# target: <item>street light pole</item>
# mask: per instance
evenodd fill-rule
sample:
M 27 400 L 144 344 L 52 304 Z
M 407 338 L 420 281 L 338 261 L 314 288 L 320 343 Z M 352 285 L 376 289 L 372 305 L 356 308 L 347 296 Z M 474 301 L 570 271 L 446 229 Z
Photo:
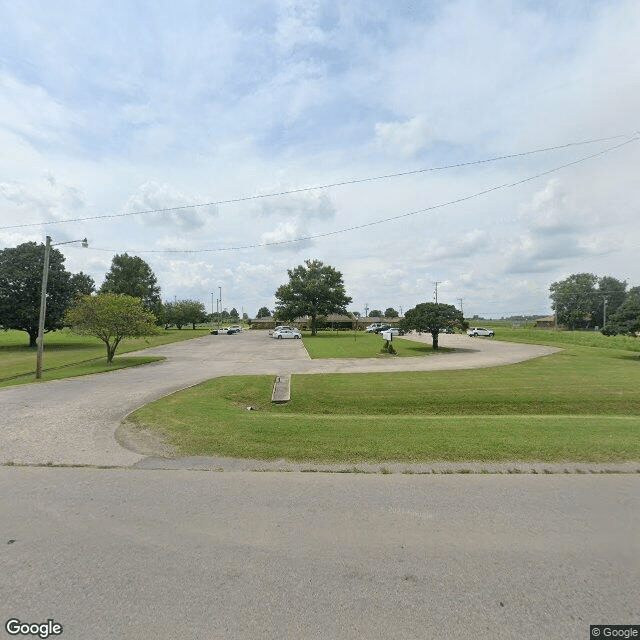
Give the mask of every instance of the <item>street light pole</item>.
M 437 306 L 438 302 L 438 284 L 439 284 L 443 283 L 440 281 L 436 281 L 434 282 L 435 288 L 435 303 Z
M 51 246 L 81 242 L 84 248 L 88 247 L 88 243 L 87 239 L 57 243 L 52 245 L 50 236 L 46 236 L 43 270 L 41 293 L 41 299 L 37 345 L 36 379 L 42 378 L 44 338 L 44 331 L 46 311 L 46 297 Z
M 50 253 L 51 245 L 51 237 L 47 235 L 45 247 L 43 271 L 41 291 L 41 298 L 37 344 L 36 378 L 39 379 L 42 377 L 43 351 L 43 341 L 46 307 L 46 294 L 47 288 Z

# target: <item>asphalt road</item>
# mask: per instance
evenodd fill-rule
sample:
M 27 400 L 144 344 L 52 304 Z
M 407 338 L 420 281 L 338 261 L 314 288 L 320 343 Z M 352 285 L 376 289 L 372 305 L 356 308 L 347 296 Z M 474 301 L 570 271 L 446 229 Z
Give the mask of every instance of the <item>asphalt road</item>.
M 276 473 L 232 473 L 84 468 L 0 467 L 0 583 L 2 624 L 13 617 L 25 622 L 55 621 L 63 626 L 63 640 L 232 639 L 347 639 L 371 638 L 508 640 L 589 639 L 589 624 L 640 624 L 640 504 L 637 475 L 389 475 Z
M 146 350 L 145 354 L 163 355 L 167 360 L 160 363 L 89 376 L 0 389 L 0 463 L 35 464 L 70 464 L 128 466 L 141 462 L 146 456 L 122 448 L 113 437 L 121 422 L 131 411 L 161 396 L 214 377 L 241 374 L 263 374 L 347 372 L 454 369 L 484 367 L 516 362 L 554 352 L 552 347 L 509 343 L 460 335 L 444 335 L 440 337 L 441 346 L 454 346 L 460 351 L 436 357 L 311 360 L 300 340 L 276 340 L 269 338 L 266 332 L 247 332 L 231 336 L 209 336 Z M 428 340 L 428 336 L 415 336 L 419 340 Z

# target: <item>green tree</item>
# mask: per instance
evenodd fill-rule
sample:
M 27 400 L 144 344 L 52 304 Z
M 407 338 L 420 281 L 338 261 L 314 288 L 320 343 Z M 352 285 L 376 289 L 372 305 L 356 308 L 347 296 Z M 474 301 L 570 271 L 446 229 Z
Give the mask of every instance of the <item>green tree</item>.
M 607 319 L 613 315 L 625 301 L 627 297 L 627 282 L 619 280 L 610 276 L 599 277 L 593 309 L 591 313 L 592 322 L 596 326 L 604 327 L 604 308 L 606 299 Z
M 558 324 L 563 324 L 572 330 L 589 326 L 598 296 L 595 288 L 598 281 L 597 275 L 586 273 L 572 274 L 564 280 L 552 283 L 550 289 L 551 307 L 555 311 Z
M 0 250 L 0 328 L 24 331 L 29 335 L 29 346 L 35 347 L 38 333 L 45 245 L 28 242 L 15 247 Z M 90 277 L 81 273 L 73 276 L 64 267 L 65 256 L 57 249 L 51 247 L 47 288 L 47 305 L 45 317 L 45 333 L 63 328 L 63 316 L 72 301 L 75 291 L 83 292 L 93 282 Z
M 257 313 L 256 318 L 271 317 L 272 315 L 271 311 L 266 307 L 265 308 L 264 306 L 259 309 Z
M 232 308 L 230 312 L 230 318 L 234 320 L 239 320 L 239 314 L 237 310 L 238 309 Z
M 110 271 L 106 274 L 105 279 L 100 289 L 100 293 L 109 293 L 124 294 L 141 299 L 143 306 L 148 310 L 153 312 L 157 319 L 162 319 L 162 304 L 160 296 L 160 288 L 157 283 L 157 279 L 150 266 L 138 256 L 130 256 L 125 253 L 113 257 Z
M 306 260 L 304 265 L 288 270 L 289 283 L 280 286 L 275 294 L 276 300 L 276 313 L 279 318 L 285 321 L 292 321 L 301 316 L 309 316 L 311 320 L 311 327 L 312 335 L 316 335 L 318 318 L 333 313 L 346 313 L 346 305 L 352 301 L 351 297 L 347 296 L 344 287 L 342 273 L 318 260 Z
M 388 318 L 395 318 L 399 317 L 399 313 L 393 308 L 387 308 L 385 311 L 384 316 Z
M 89 295 L 95 292 L 95 282 L 92 277 L 87 274 L 84 274 L 82 271 L 71 276 L 71 282 L 73 291 L 75 295 L 80 294 Z
M 466 329 L 468 324 L 464 319 L 462 312 L 453 305 L 427 302 L 419 304 L 414 308 L 406 311 L 404 317 L 400 322 L 400 327 L 407 332 L 413 330 L 431 333 L 432 337 L 432 348 L 437 351 L 439 333 L 444 329 L 452 330 L 459 329 Z
M 607 335 L 624 334 L 636 336 L 640 331 L 640 287 L 634 287 L 628 293 L 626 299 L 612 316 L 608 319 L 607 324 L 601 331 Z
M 186 299 L 178 302 L 182 310 L 182 315 L 185 320 L 192 325 L 192 329 L 196 329 L 196 325 L 206 321 L 207 315 L 204 303 L 191 299 Z
M 370 318 L 376 317 L 378 318 L 383 316 L 382 311 L 378 309 L 374 309 L 369 312 L 368 317 L 372 317 Z
M 170 302 L 163 303 L 164 315 L 164 323 L 168 325 L 175 325 L 179 330 L 187 324 L 191 324 L 194 330 L 197 323 L 198 324 L 206 321 L 208 316 L 206 312 L 204 303 L 190 299 L 186 299 Z
M 157 334 L 159 330 L 156 325 L 156 317 L 142 305 L 140 298 L 114 293 L 103 293 L 96 295 L 82 295 L 77 298 L 74 305 L 69 308 L 65 316 L 65 323 L 71 326 L 72 331 L 80 335 L 89 335 L 97 337 L 105 343 L 107 352 L 107 363 L 111 364 L 117 348 L 122 339 Z

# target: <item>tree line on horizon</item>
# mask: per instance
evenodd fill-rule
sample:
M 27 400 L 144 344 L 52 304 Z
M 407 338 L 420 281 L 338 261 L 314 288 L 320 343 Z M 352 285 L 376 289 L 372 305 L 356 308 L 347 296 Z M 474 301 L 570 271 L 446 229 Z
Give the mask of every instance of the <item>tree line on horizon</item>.
M 573 274 L 562 280 L 551 284 L 549 289 L 552 308 L 556 316 L 556 323 L 571 330 L 584 329 L 600 329 L 603 334 L 608 335 L 624 334 L 635 335 L 640 331 L 640 286 L 628 288 L 628 282 L 611 276 L 600 276 L 590 273 Z

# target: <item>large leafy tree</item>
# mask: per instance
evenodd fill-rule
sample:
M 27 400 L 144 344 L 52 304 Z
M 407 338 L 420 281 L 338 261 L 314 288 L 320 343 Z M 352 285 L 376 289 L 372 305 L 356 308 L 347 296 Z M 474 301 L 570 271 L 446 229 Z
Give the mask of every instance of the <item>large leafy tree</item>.
M 311 330 L 313 336 L 317 333 L 318 318 L 333 313 L 346 313 L 346 307 L 353 299 L 346 295 L 342 274 L 332 267 L 318 260 L 306 260 L 304 265 L 288 270 L 289 283 L 281 285 L 275 293 L 276 303 L 276 313 L 278 318 L 287 321 L 292 321 L 301 316 L 309 316 L 311 320 Z
M 100 293 L 110 293 L 123 294 L 141 299 L 143 306 L 148 310 L 153 312 L 160 320 L 162 306 L 159 287 L 157 279 L 150 266 L 144 260 L 137 256 L 130 256 L 126 253 L 113 256 L 111 267 L 100 289 Z
M 38 332 L 45 245 L 28 242 L 15 247 L 0 250 L 0 326 L 5 329 L 13 329 L 28 332 L 30 346 L 35 348 Z M 93 288 L 93 280 L 84 273 L 73 275 L 64 268 L 64 255 L 57 249 L 51 247 L 50 252 L 47 288 L 47 302 L 45 318 L 45 332 L 61 329 L 63 325 L 63 317 L 76 292 L 84 292 Z
M 111 293 L 101 293 L 103 294 L 78 296 L 73 306 L 69 308 L 65 316 L 65 323 L 71 326 L 72 330 L 77 334 L 95 336 L 104 342 L 107 350 L 107 363 L 111 364 L 117 348 L 123 338 L 139 337 L 158 333 L 155 316 L 143 306 L 140 298 L 132 297 L 127 295 Z
M 599 278 L 593 274 L 585 273 L 571 275 L 564 280 L 552 283 L 550 289 L 551 307 L 555 311 L 558 324 L 563 324 L 572 330 L 588 326 L 599 297 L 596 290 L 596 285 Z
M 388 318 L 395 318 L 399 316 L 399 315 L 398 311 L 393 308 L 387 308 L 384 313 L 384 316 Z
M 614 335 L 620 333 L 636 336 L 640 331 L 640 287 L 634 287 L 629 292 L 625 300 L 608 320 L 607 325 L 603 328 L 602 332 L 609 335 Z
M 257 313 L 256 318 L 271 317 L 271 311 L 266 307 L 264 306 L 259 309 Z
M 401 328 L 406 331 L 414 330 L 424 332 L 431 333 L 432 337 L 432 347 L 435 351 L 439 348 L 438 341 L 439 334 L 445 329 L 449 330 L 464 329 L 469 325 L 464 319 L 462 312 L 453 305 L 427 302 L 419 304 L 414 308 L 406 311 L 404 317 L 400 322 Z

